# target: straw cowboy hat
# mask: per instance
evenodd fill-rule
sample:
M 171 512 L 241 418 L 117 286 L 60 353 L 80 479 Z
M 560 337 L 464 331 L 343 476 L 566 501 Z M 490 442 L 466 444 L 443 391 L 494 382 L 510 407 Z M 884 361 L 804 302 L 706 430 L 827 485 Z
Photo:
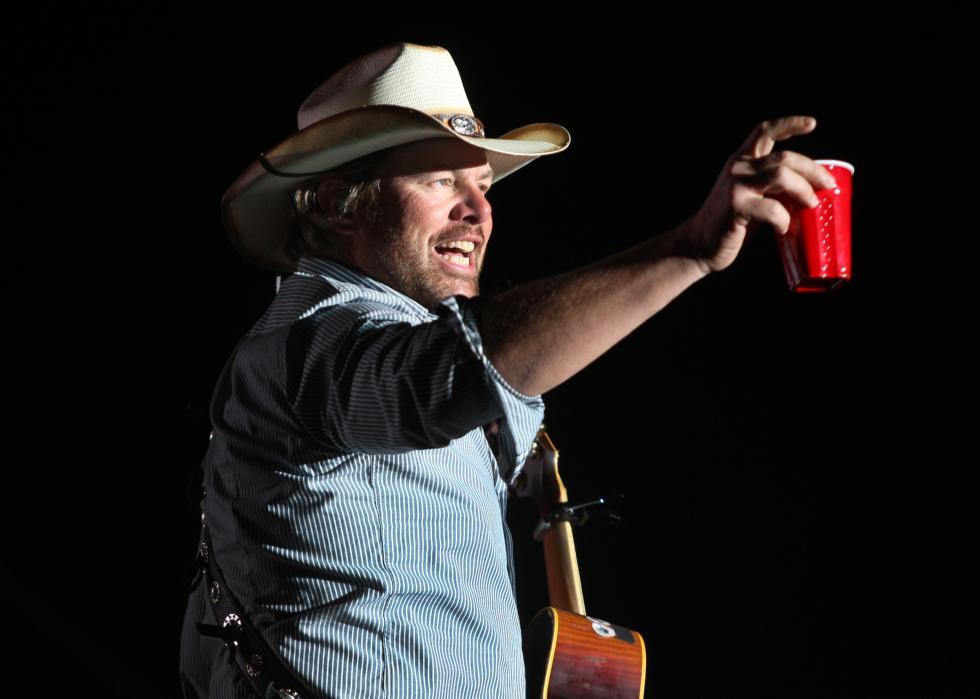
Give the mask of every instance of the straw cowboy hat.
M 308 178 L 365 155 L 394 146 L 435 137 L 455 138 L 484 149 L 496 182 L 539 157 L 564 151 L 571 141 L 567 129 L 553 123 L 534 123 L 509 131 L 496 138 L 486 138 L 481 121 L 472 112 L 456 64 L 445 48 L 402 42 L 383 47 L 353 61 L 332 75 L 306 98 L 298 110 L 298 131 L 258 157 L 228 188 L 221 201 L 221 218 L 234 246 L 247 259 L 261 267 L 291 273 L 296 265 L 285 253 L 292 195 L 304 178 Z

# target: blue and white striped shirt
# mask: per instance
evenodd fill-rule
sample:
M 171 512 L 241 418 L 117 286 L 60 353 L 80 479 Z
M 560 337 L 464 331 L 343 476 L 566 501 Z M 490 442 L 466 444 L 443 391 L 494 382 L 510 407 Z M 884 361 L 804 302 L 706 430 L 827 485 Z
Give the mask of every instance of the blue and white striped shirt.
M 202 501 L 218 563 L 234 596 L 267 642 L 306 684 L 330 697 L 524 698 L 525 677 L 515 593 L 511 536 L 505 520 L 508 490 L 521 470 L 545 411 L 542 397 L 522 394 L 509 385 L 484 356 L 474 309 L 479 300 L 456 296 L 444 299 L 434 313 L 390 287 L 331 260 L 303 256 L 263 316 L 239 342 L 218 379 L 211 405 L 212 437 L 203 463 L 206 493 Z M 493 450 L 482 428 L 496 419 L 501 427 Z

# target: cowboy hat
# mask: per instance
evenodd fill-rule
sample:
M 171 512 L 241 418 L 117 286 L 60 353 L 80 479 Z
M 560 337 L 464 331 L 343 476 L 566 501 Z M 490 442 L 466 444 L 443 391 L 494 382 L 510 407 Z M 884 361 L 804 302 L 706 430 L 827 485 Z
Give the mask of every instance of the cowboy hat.
M 553 123 L 534 123 L 510 131 L 496 138 L 487 138 L 468 102 L 457 67 L 446 48 L 402 42 L 391 44 L 358 58 L 332 75 L 306 98 L 298 112 L 298 131 L 258 157 L 228 188 L 221 200 L 221 218 L 234 246 L 245 258 L 262 267 L 282 272 L 294 272 L 296 263 L 285 252 L 292 194 L 302 181 L 373 152 L 416 141 L 438 137 L 457 138 L 484 150 L 496 182 L 539 157 L 564 151 L 571 141 L 567 129 Z

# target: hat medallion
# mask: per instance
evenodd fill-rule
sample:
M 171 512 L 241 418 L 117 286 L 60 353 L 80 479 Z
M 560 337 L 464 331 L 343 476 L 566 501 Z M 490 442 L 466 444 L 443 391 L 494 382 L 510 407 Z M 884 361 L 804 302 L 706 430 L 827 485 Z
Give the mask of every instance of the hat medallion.
M 457 114 L 448 116 L 446 123 L 457 133 L 468 136 L 476 135 L 483 136 L 483 128 L 479 121 L 469 115 L 461 114 Z

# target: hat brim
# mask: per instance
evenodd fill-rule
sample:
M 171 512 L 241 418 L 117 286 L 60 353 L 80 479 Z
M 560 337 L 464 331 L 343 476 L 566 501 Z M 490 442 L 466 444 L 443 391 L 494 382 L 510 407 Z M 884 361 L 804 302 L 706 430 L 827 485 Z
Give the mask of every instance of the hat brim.
M 291 193 L 305 179 L 371 153 L 412 142 L 439 137 L 456 138 L 483 149 L 494 174 L 494 183 L 542 156 L 564 151 L 570 143 L 570 132 L 557 124 L 535 123 L 510 131 L 497 138 L 466 136 L 458 133 L 436 118 L 417 110 L 395 106 L 371 106 L 353 110 L 325 119 L 291 135 L 263 155 L 276 171 L 290 174 L 282 176 L 269 172 L 257 158 L 227 189 L 221 200 L 221 216 L 230 240 L 240 254 L 259 266 L 281 272 L 294 272 L 295 262 L 285 254 Z

